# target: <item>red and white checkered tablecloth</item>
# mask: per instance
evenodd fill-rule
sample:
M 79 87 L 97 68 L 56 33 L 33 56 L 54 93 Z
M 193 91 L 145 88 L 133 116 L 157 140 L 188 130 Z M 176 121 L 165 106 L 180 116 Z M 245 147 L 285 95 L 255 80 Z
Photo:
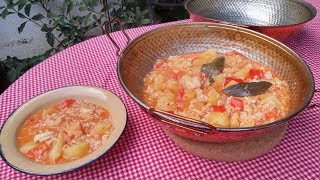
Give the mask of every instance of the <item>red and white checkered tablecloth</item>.
M 97 161 L 78 170 L 64 174 L 46 177 L 42 177 L 25 174 L 15 171 L 0 160 L 0 179 L 96 179 L 231 179 L 320 179 L 320 108 L 307 109 L 290 121 L 289 129 L 281 143 L 268 154 L 256 159 L 244 162 L 230 163 L 218 162 L 202 159 L 191 155 L 178 148 L 148 116 L 125 94 L 118 81 L 116 71 L 116 62 L 115 49 L 106 36 L 99 36 L 73 46 L 53 56 L 30 70 L 9 87 L 0 97 L 0 119 L 1 125 L 14 109 L 34 96 L 49 90 L 64 86 L 75 85 L 91 85 L 107 89 L 118 95 L 125 102 L 128 112 L 128 120 L 127 127 L 121 138 L 112 150 Z M 320 89 L 320 19 L 319 15 L 306 26 L 296 37 L 285 43 L 300 55 L 308 64 L 313 72 L 317 88 Z M 168 24 L 163 24 L 126 30 L 130 37 L 134 38 L 147 31 Z M 124 47 L 126 41 L 120 32 L 116 32 L 111 35 Z M 320 11 L 320 1 L 316 0 L 309 1 Z M 314 98 L 313 103 L 320 102 L 320 97 L 318 93 Z M 184 21 L 169 23 L 170 24 L 186 22 Z

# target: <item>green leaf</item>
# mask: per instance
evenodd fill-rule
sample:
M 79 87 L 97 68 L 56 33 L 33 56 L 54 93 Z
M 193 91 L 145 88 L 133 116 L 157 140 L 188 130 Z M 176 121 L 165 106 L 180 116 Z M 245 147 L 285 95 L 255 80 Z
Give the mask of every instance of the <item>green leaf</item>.
M 14 1 L 9 1 L 7 4 L 7 8 L 10 9 L 14 9 L 12 8 L 16 5 L 12 2 Z
M 82 23 L 83 26 L 87 26 L 90 18 L 90 14 L 86 16 L 85 17 Z
M 73 26 L 78 27 L 80 25 L 78 21 L 75 20 L 71 20 L 70 22 Z
M 82 12 L 88 10 L 88 9 L 85 5 L 81 5 L 79 8 L 79 11 Z
M 18 27 L 18 31 L 20 34 L 23 30 L 27 22 L 27 21 L 23 23 Z
M 104 12 L 108 11 L 112 8 L 111 5 L 108 4 L 104 6 L 100 12 Z
M 61 22 L 59 20 L 55 20 L 52 25 L 54 27 L 55 27 Z
M 150 19 L 142 19 L 140 23 L 143 25 L 149 24 L 151 21 Z
M 60 7 L 59 8 L 59 9 L 62 15 L 63 14 L 64 14 L 66 9 L 67 1 L 68 0 L 64 0 Z
M 30 14 L 31 4 L 30 3 L 26 4 L 26 5 L 24 9 L 25 14 L 28 16 L 30 16 Z
M 69 0 L 68 2 L 67 9 L 67 13 L 68 15 L 71 11 L 72 10 L 74 9 L 75 5 L 75 1 L 73 0 Z
M 93 19 L 96 20 L 99 18 L 94 14 L 93 15 Z
M 2 11 L 1 16 L 4 20 L 8 14 L 8 9 L 6 8 Z
M 38 21 L 39 20 L 43 20 L 41 19 L 45 18 L 42 14 L 39 14 L 35 15 L 30 19 Z
M 91 8 L 93 8 L 97 6 L 99 2 L 99 0 L 86 0 L 85 3 Z
M 57 14 L 52 12 L 48 12 L 50 13 L 47 13 L 47 18 L 50 19 L 58 18 L 60 16 Z
M 34 56 L 30 58 L 30 63 L 33 64 L 37 64 L 37 63 L 39 60 L 38 56 Z
M 47 33 L 46 36 L 48 44 L 52 47 L 54 46 L 54 35 L 51 33 Z
M 137 16 L 131 11 L 127 11 L 127 14 L 132 17 L 133 17 Z
M 26 4 L 27 2 L 27 0 L 18 0 L 15 4 L 15 6 L 23 4 Z
M 25 62 L 20 62 L 16 68 L 16 69 L 17 74 L 21 74 L 20 73 L 28 64 Z
M 130 24 L 134 23 L 134 20 L 131 18 L 129 17 L 125 19 L 125 23 Z
M 50 28 L 46 25 L 48 24 L 44 24 L 41 28 L 41 31 L 44 32 L 51 32 L 52 30 L 52 28 Z
M 147 9 L 141 12 L 142 17 L 143 16 L 147 15 L 148 13 L 148 9 Z
M 21 13 L 18 13 L 18 16 L 23 19 L 27 17 Z
M 17 79 L 17 73 L 16 69 L 12 68 L 7 74 L 7 80 L 12 83 L 13 82 Z
M 22 4 L 18 5 L 18 10 L 19 12 L 22 8 L 23 10 L 23 7 L 27 4 Z

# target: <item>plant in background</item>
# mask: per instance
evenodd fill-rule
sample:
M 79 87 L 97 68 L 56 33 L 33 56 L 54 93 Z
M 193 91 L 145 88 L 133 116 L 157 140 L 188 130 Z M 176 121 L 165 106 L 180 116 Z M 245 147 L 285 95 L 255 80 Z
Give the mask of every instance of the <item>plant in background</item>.
M 72 0 L 63 0 L 62 2 L 59 0 L 4 0 L 6 6 L 0 7 L 1 12 L 0 15 L 4 20 L 8 15 L 15 14 L 25 20 L 17 29 L 19 33 L 23 32 L 24 28 L 27 23 L 33 23 L 42 30 L 45 34 L 47 42 L 52 48 L 40 55 L 23 59 L 19 59 L 15 57 L 7 57 L 4 61 L 0 61 L 0 74 L 6 74 L 7 81 L 12 82 L 29 69 L 51 55 L 59 51 L 86 39 L 88 31 L 96 27 L 101 27 L 101 25 L 112 17 L 117 16 L 123 23 L 124 27 L 136 27 L 148 24 L 151 21 L 147 18 L 148 10 L 141 10 L 141 1 L 127 0 L 122 0 L 110 2 L 106 0 L 84 0 L 80 1 Z M 32 14 L 34 6 L 37 6 L 41 8 L 43 13 Z M 117 26 L 115 24 L 110 30 L 112 31 L 117 30 Z
M 184 4 L 184 0 L 153 0 L 152 4 L 154 4 L 155 21 L 158 22 L 162 22 L 160 23 L 175 21 L 179 20 L 186 19 L 189 17 L 188 14 L 183 5 Z M 159 4 L 167 4 L 166 6 L 162 6 Z

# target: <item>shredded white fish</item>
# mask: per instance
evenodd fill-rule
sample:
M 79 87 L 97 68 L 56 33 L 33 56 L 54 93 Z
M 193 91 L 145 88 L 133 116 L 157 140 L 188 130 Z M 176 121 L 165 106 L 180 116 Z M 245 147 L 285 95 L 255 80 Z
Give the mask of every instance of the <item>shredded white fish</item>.
M 49 136 L 53 135 L 54 133 L 50 131 L 45 132 L 40 134 L 35 135 L 34 138 L 34 142 L 37 142 L 43 139 L 48 137 Z

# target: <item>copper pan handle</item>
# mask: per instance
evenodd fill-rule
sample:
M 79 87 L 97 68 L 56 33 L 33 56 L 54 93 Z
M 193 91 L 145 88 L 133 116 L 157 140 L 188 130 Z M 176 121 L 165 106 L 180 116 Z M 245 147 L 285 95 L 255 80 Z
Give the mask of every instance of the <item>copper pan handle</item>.
M 310 105 L 306 108 L 315 108 L 316 107 L 320 108 L 320 103 L 314 103 Z M 320 93 L 320 89 L 315 89 L 315 93 Z
M 115 22 L 119 24 L 120 30 L 123 33 L 127 40 L 126 44 L 128 44 L 131 40 L 127 33 L 126 33 L 122 24 L 120 20 L 116 17 L 113 18 L 109 21 L 105 22 L 102 26 L 102 30 L 103 34 L 106 34 L 107 36 L 113 44 L 115 46 L 116 50 L 116 54 L 119 58 L 120 54 L 120 47 L 117 43 L 110 35 L 109 30 L 108 32 L 108 27 L 111 26 L 112 23 Z
M 160 110 L 154 109 L 149 109 L 148 111 L 150 115 L 151 115 L 160 121 L 168 125 L 178 127 L 181 129 L 188 130 L 193 132 L 199 135 L 210 134 L 214 133 L 217 129 L 213 126 L 207 123 L 198 121 L 198 120 L 193 119 L 178 115 L 168 112 Z

